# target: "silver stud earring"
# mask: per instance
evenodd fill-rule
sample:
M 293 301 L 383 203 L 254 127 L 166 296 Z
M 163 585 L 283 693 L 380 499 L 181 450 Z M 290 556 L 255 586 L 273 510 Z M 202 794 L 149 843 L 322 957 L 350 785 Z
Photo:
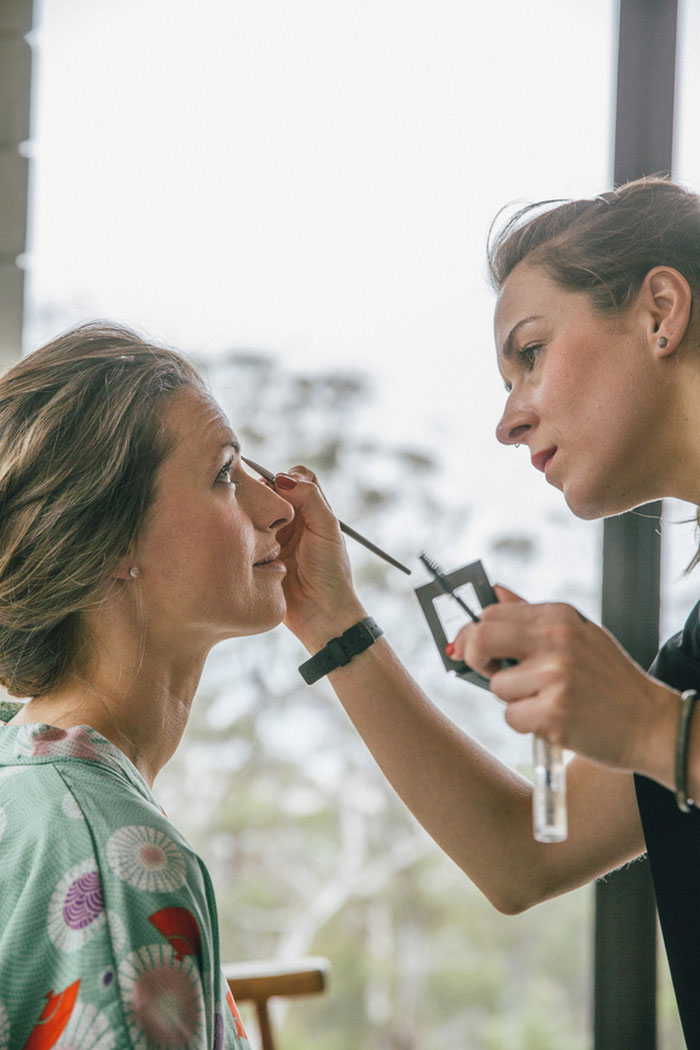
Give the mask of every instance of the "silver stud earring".
M 668 344 L 668 340 L 667 338 L 662 336 L 658 338 L 657 343 L 658 347 L 662 349 L 666 347 Z
M 137 578 L 139 575 L 139 568 L 136 566 L 132 566 L 129 570 L 129 576 L 133 578 Z
M 521 444 L 519 443 L 515 443 L 515 448 L 517 448 L 521 447 Z

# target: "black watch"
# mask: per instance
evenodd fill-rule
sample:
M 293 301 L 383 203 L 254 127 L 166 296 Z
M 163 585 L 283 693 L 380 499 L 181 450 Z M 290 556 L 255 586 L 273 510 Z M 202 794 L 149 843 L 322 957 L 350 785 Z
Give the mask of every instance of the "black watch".
M 347 629 L 341 636 L 331 639 L 327 645 L 298 668 L 300 673 L 307 684 L 312 684 L 333 670 L 350 662 L 355 656 L 369 648 L 384 632 L 370 616 Z

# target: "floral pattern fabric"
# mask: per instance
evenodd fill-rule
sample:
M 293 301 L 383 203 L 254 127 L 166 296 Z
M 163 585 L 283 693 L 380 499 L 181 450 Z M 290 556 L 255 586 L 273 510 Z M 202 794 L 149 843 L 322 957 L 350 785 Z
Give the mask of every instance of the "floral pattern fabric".
M 139 772 L 115 746 L 88 726 L 65 729 L 44 725 L 7 725 L 20 705 L 0 704 L 0 1050 L 251 1050 L 232 996 L 221 973 L 217 916 L 210 879 L 205 866 L 165 816 Z

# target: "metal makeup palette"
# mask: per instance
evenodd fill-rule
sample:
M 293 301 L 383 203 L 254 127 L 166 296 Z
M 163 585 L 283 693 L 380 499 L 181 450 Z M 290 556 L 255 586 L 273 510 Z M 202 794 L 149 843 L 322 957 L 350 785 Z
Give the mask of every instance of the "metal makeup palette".
M 434 578 L 431 582 L 414 590 L 418 598 L 446 670 L 455 672 L 457 676 L 483 688 L 489 689 L 489 680 L 461 661 L 453 661 L 445 652 L 448 629 L 452 638 L 466 622 L 447 624 L 445 602 L 453 598 L 452 609 L 456 605 L 474 621 L 479 622 L 478 611 L 498 601 L 480 560 L 445 574 L 436 563 L 423 554 L 420 559 Z M 566 801 L 566 773 L 561 746 L 541 736 L 533 735 L 533 761 L 534 781 L 533 804 L 533 836 L 538 842 L 555 843 L 567 839 L 568 829 Z M 513 666 L 514 661 L 504 660 L 501 667 Z M 439 600 L 443 608 L 435 608 Z
M 455 672 L 458 677 L 488 690 L 490 681 L 461 661 L 456 661 L 447 656 L 445 649 L 461 626 L 467 622 L 465 617 L 450 617 L 450 605 L 447 600 L 448 594 L 464 609 L 463 603 L 471 603 L 466 612 L 474 619 L 484 607 L 498 601 L 480 560 L 444 574 L 435 563 L 425 557 L 421 556 L 423 562 L 434 577 L 432 581 L 414 589 L 436 645 L 439 655 L 446 670 Z

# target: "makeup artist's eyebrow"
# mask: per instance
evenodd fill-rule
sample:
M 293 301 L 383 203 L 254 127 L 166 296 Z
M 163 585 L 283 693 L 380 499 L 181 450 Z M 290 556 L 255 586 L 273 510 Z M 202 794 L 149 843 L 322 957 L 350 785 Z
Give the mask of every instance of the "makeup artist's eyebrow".
M 514 345 L 514 336 L 521 327 L 531 321 L 541 319 L 543 315 L 531 315 L 522 319 L 512 328 L 503 345 L 501 355 L 503 360 L 508 361 L 512 360 L 515 356 Z

